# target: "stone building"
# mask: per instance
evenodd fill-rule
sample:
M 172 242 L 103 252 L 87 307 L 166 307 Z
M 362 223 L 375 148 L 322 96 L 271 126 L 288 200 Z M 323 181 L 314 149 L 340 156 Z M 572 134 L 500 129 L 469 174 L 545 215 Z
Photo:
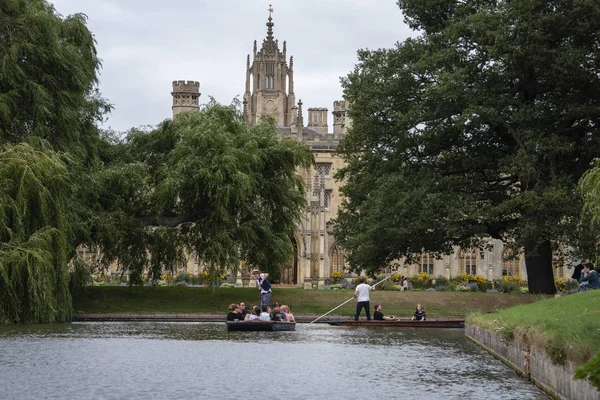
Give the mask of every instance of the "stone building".
M 301 100 L 296 101 L 294 81 L 294 58 L 287 56 L 287 45 L 285 40 L 281 48 L 273 33 L 274 22 L 270 14 L 267 25 L 267 35 L 258 49 L 258 43 L 254 41 L 252 56 L 247 56 L 245 73 L 246 79 L 243 100 L 244 113 L 248 124 L 255 124 L 265 115 L 275 120 L 279 134 L 307 144 L 315 156 L 316 164 L 315 168 L 299 170 L 306 183 L 306 200 L 308 207 L 299 224 L 294 236 L 296 254 L 289 267 L 283 271 L 280 283 L 302 286 L 306 288 L 323 285 L 335 270 L 348 275 L 343 251 L 332 234 L 331 220 L 335 218 L 342 203 L 340 184 L 333 179 L 335 172 L 344 166 L 344 160 L 335 154 L 336 147 L 347 132 L 351 122 L 347 115 L 348 104 L 343 100 L 333 101 L 333 128 L 328 129 L 328 108 L 308 108 L 307 121 L 303 119 L 303 104 Z M 403 275 L 410 276 L 423 272 L 438 276 L 452 277 L 463 273 L 480 275 L 490 280 L 499 279 L 504 275 L 518 276 L 527 280 L 524 257 L 512 260 L 507 259 L 508 251 L 500 240 L 490 240 L 489 250 L 455 248 L 454 253 L 438 259 L 426 253 L 417 256 L 419 261 L 412 265 L 404 265 L 401 259 L 387 271 L 396 270 Z M 198 109 L 199 83 L 192 81 L 173 81 L 173 117 L 180 112 Z M 562 252 L 557 252 L 555 267 L 555 277 L 570 277 L 570 264 Z M 249 279 L 249 271 L 242 267 L 236 283 L 245 286 L 254 284 Z M 196 276 L 202 268 L 197 260 L 189 259 L 188 271 Z

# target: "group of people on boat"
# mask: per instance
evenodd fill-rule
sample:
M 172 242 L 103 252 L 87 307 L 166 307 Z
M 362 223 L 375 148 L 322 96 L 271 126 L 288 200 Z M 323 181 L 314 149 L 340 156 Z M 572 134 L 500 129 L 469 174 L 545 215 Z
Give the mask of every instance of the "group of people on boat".
M 251 310 L 247 308 L 245 302 L 242 301 L 238 303 L 232 303 L 229 307 L 229 312 L 227 315 L 227 321 L 268 321 L 291 322 L 295 322 L 295 318 L 287 305 L 280 305 L 276 302 L 270 306 L 262 304 L 262 306 L 254 305 Z
M 371 320 L 370 309 L 370 292 L 375 290 L 375 286 L 371 286 L 366 283 L 366 277 L 360 277 L 359 281 L 359 285 L 356 286 L 354 296 L 357 300 L 356 312 L 354 320 L 358 321 L 361 311 L 364 309 L 368 320 Z M 374 320 L 396 320 L 396 317 L 392 316 L 385 316 L 382 312 L 382 304 L 375 304 Z M 426 321 L 426 314 L 421 304 L 417 304 L 416 308 L 411 320 L 418 321 Z

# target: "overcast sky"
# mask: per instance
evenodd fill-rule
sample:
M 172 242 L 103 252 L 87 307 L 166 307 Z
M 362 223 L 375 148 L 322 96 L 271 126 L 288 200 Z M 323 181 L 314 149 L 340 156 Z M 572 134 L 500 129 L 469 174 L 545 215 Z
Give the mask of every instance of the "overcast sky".
M 51 0 L 59 14 L 85 13 L 88 17 L 88 26 L 97 39 L 97 49 L 103 64 L 100 76 L 100 91 L 115 106 L 105 126 L 120 131 L 143 125 L 154 125 L 171 116 L 171 93 L 173 80 L 194 80 L 200 82 L 201 103 L 205 103 L 211 95 L 220 103 L 229 104 L 234 97 L 243 95 L 245 84 L 245 67 L 247 54 L 252 53 L 253 41 L 257 39 L 259 48 L 265 36 L 269 4 L 273 4 L 274 35 L 281 45 L 287 40 L 287 56 L 294 55 L 294 74 L 296 99 L 302 99 L 305 109 L 312 107 L 328 107 L 330 116 L 329 121 L 331 131 L 331 114 L 333 101 L 343 98 L 339 78 L 348 74 L 357 62 L 356 51 L 362 48 L 376 49 L 393 47 L 395 43 L 415 34 L 403 23 L 403 16 L 394 0 L 212 0 Z

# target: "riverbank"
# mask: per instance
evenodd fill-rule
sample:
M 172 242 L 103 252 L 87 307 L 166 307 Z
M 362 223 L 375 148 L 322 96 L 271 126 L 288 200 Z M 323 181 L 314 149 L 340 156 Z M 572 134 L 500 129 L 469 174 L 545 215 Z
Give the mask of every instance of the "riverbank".
M 250 306 L 259 302 L 256 288 L 218 288 L 214 290 L 207 288 L 173 287 L 133 287 L 103 286 L 86 288 L 84 292 L 74 295 L 73 301 L 75 313 L 161 313 L 184 314 L 190 313 L 222 315 L 227 312 L 229 304 L 244 301 Z M 542 297 L 524 294 L 412 291 L 408 292 L 388 291 L 374 291 L 371 296 L 372 305 L 382 303 L 384 313 L 404 317 L 412 316 L 416 304 L 421 302 L 430 317 L 463 317 L 473 312 L 488 313 L 513 306 L 535 302 Z M 354 292 L 350 290 L 306 290 L 298 288 L 275 288 L 271 301 L 289 305 L 294 315 L 321 315 L 331 310 L 352 297 Z M 332 316 L 352 316 L 355 310 L 355 302 L 351 301 L 334 312 Z
M 586 381 L 573 381 L 574 370 L 580 365 L 587 363 L 598 354 L 600 344 L 600 290 L 568 295 L 513 307 L 490 314 L 475 313 L 467 317 L 467 336 L 486 349 L 555 397 L 569 399 L 600 399 L 600 393 Z

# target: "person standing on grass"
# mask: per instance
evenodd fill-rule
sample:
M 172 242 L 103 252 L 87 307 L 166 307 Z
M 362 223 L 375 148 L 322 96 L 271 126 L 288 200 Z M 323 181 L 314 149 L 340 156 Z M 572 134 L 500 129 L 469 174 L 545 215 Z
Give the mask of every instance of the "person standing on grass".
M 261 296 L 261 307 L 270 305 L 272 290 L 271 292 L 271 286 L 268 280 L 269 274 L 267 273 L 262 273 L 258 270 L 253 270 L 253 274 L 256 280 L 256 285 L 260 292 Z
M 375 290 L 375 288 L 365 283 L 367 278 L 361 276 L 359 280 L 360 284 L 356 287 L 354 297 L 357 298 L 357 304 L 356 308 L 355 321 L 358 321 L 361 310 L 364 308 L 367 316 L 367 320 L 371 321 L 370 308 L 370 292 Z

